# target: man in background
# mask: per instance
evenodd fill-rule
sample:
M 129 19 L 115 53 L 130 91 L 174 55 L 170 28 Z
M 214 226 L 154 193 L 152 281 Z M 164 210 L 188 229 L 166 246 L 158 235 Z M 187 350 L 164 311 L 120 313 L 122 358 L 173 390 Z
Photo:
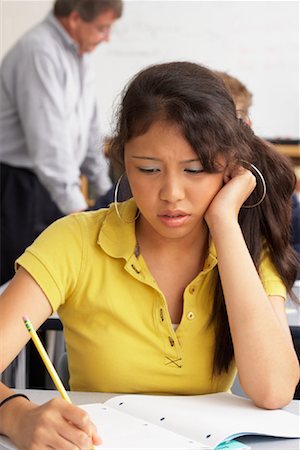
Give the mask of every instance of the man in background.
M 49 224 L 61 216 L 86 209 L 88 205 L 81 191 L 81 175 L 86 175 L 91 193 L 96 197 L 104 195 L 111 185 L 106 159 L 103 154 L 96 100 L 95 77 L 91 52 L 102 42 L 108 41 L 113 23 L 122 16 L 122 0 L 55 0 L 53 11 L 43 21 L 22 37 L 6 55 L 0 68 L 0 161 L 1 191 L 1 285 L 14 275 L 14 261 Z

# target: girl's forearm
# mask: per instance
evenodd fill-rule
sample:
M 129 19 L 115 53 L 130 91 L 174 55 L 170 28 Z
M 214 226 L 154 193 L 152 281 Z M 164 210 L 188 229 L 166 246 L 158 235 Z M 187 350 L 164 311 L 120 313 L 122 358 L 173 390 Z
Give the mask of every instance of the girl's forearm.
M 23 397 L 16 397 L 4 403 L 0 408 L 0 434 L 2 434 L 13 438 L 13 432 L 17 430 L 18 416 L 24 414 L 27 409 L 32 407 L 32 403 Z M 9 397 L 17 393 L 0 382 L 0 402 Z
M 280 407 L 287 403 L 292 398 L 299 376 L 299 365 L 291 340 L 275 312 L 270 301 L 265 292 L 246 245 L 238 223 L 235 221 L 221 222 L 210 230 L 216 247 L 218 258 L 218 264 L 234 347 L 235 358 L 241 383 L 246 393 L 260 406 L 271 407 Z

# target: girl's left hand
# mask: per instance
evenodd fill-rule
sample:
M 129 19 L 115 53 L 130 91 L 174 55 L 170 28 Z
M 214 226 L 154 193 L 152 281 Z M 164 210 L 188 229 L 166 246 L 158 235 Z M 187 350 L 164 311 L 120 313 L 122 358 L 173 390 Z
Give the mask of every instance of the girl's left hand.
M 241 207 L 256 187 L 256 178 L 251 171 L 241 166 L 235 166 L 234 168 L 230 167 L 227 167 L 224 172 L 224 185 L 216 195 L 210 204 L 205 214 L 205 219 L 209 227 L 216 220 L 237 220 L 238 214 Z

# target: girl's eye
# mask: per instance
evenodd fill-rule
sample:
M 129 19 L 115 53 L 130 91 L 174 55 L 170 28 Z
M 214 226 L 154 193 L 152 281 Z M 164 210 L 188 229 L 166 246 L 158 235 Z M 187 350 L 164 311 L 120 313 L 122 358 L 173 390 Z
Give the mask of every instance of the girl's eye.
M 204 169 L 202 168 L 188 168 L 190 169 L 185 169 L 185 172 L 193 174 L 197 174 L 205 172 L 204 171 Z
M 160 169 L 158 168 L 148 167 L 150 168 L 140 167 L 139 166 L 138 170 L 145 173 L 155 173 L 160 171 Z

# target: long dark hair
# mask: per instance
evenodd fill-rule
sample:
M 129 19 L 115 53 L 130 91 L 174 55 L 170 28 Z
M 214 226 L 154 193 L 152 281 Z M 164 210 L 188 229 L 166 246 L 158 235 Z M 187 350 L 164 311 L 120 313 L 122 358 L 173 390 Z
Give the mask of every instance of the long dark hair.
M 221 154 L 227 162 L 239 164 L 243 161 L 254 164 L 263 174 L 267 185 L 267 196 L 260 205 L 252 209 L 240 209 L 239 221 L 248 249 L 258 271 L 262 253 L 267 252 L 290 294 L 295 279 L 299 263 L 290 243 L 291 199 L 295 184 L 295 177 L 292 166 L 288 159 L 280 154 L 269 144 L 255 135 L 248 125 L 237 118 L 235 105 L 224 84 L 220 78 L 207 68 L 190 62 L 172 62 L 149 67 L 137 74 L 125 90 L 119 111 L 116 131 L 112 141 L 111 150 L 112 161 L 124 172 L 124 146 L 131 138 L 144 134 L 155 120 L 166 120 L 179 125 L 184 136 L 198 155 L 205 171 L 212 173 L 220 170 L 217 164 L 217 156 Z M 233 347 L 221 282 L 218 278 L 210 324 L 215 328 L 215 347 L 213 373 L 220 373 L 228 369 L 233 357 Z M 258 185 L 245 204 L 255 204 L 262 194 Z

